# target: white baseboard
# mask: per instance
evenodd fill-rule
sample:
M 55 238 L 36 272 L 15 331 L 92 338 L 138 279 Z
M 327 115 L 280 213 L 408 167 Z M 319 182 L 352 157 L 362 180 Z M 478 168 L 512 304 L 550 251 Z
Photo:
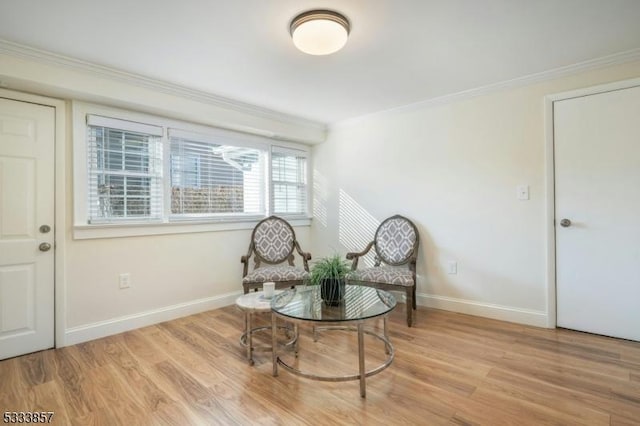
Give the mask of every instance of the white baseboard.
M 64 342 L 57 342 L 58 347 L 66 346 L 84 342 L 120 333 L 174 319 L 226 306 L 232 305 L 242 292 L 238 291 L 183 303 L 148 311 L 66 329 Z M 416 303 L 421 306 L 479 316 L 540 327 L 548 327 L 546 312 L 516 308 L 461 299 L 418 293 Z M 399 294 L 398 301 L 403 301 L 403 295 Z
M 238 291 L 178 304 L 148 311 L 66 329 L 64 342 L 57 342 L 58 347 L 66 346 L 84 342 L 163 322 L 190 315 L 226 306 L 233 304 L 238 296 L 242 294 L 242 291 Z
M 474 301 L 420 293 L 416 295 L 416 304 L 422 306 L 489 318 L 540 327 L 548 327 L 548 316 L 546 312 L 511 307 Z

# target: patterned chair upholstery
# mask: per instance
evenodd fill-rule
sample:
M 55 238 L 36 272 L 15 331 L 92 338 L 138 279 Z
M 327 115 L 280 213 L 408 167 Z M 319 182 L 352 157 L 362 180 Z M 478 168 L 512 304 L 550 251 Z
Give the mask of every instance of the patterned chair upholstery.
M 376 231 L 374 239 L 361 253 L 349 253 L 345 256 L 352 261 L 352 272 L 346 277 L 350 284 L 362 284 L 386 290 L 404 290 L 406 294 L 407 325 L 412 327 L 413 319 L 413 312 L 416 308 L 416 264 L 419 242 L 419 236 L 416 226 L 408 219 L 398 214 L 384 220 Z M 374 267 L 361 269 L 357 269 L 359 258 L 367 254 L 373 246 L 376 252 Z
M 244 293 L 261 288 L 263 283 L 272 281 L 276 283 L 276 288 L 286 288 L 301 284 L 308 278 L 308 262 L 311 258 L 310 254 L 302 251 L 296 239 L 294 231 L 290 224 L 283 219 L 275 216 L 270 216 L 257 224 L 253 231 L 247 255 L 240 257 L 243 264 L 243 283 Z M 301 257 L 303 262 L 303 268 L 296 268 L 294 262 L 294 248 Z M 254 255 L 254 269 L 249 273 L 249 258 Z

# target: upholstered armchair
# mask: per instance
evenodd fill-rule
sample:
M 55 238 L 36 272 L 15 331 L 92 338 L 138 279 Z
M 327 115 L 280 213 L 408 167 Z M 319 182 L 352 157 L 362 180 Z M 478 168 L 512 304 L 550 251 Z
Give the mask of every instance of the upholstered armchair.
M 416 309 L 416 264 L 419 242 L 419 235 L 416 226 L 408 219 L 399 215 L 395 215 L 384 220 L 377 229 L 373 241 L 361 252 L 347 253 L 346 258 L 353 261 L 352 266 L 352 271 L 347 277 L 349 284 L 362 284 L 385 290 L 404 290 L 406 295 L 407 325 L 412 327 L 413 319 L 412 311 Z M 358 269 L 359 258 L 367 254 L 373 247 L 376 253 L 374 267 Z
M 243 265 L 243 282 L 244 293 L 261 288 L 264 282 L 275 282 L 277 288 L 286 288 L 302 284 L 308 277 L 308 262 L 311 258 L 310 254 L 302 251 L 296 237 L 293 229 L 289 223 L 283 219 L 276 216 L 270 216 L 257 224 L 252 233 L 248 253 L 240 258 Z M 302 268 L 296 267 L 294 263 L 294 249 L 303 261 Z M 253 254 L 254 260 L 253 270 L 249 273 L 249 259 Z

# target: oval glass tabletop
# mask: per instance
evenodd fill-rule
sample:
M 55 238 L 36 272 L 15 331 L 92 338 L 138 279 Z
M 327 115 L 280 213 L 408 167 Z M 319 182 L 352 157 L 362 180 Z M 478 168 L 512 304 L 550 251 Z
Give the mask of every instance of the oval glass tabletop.
M 344 300 L 337 306 L 328 306 L 321 298 L 320 286 L 302 286 L 282 292 L 273 298 L 271 304 L 272 311 L 280 315 L 297 319 L 322 322 L 333 322 L 361 320 L 386 314 L 396 307 L 396 299 L 392 294 L 386 291 L 364 286 L 354 285 L 346 285 Z

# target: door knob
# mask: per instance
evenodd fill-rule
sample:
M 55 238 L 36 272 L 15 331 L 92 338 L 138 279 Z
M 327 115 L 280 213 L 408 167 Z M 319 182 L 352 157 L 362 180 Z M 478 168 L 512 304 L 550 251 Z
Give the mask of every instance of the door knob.
M 51 248 L 51 244 L 44 242 L 39 245 L 39 250 L 43 252 L 46 252 L 50 250 Z
M 560 225 L 563 227 L 567 227 L 571 226 L 571 222 L 570 220 L 565 218 L 560 221 Z
M 46 233 L 50 232 L 51 229 L 49 225 L 41 225 L 39 229 L 40 232 L 42 233 Z

